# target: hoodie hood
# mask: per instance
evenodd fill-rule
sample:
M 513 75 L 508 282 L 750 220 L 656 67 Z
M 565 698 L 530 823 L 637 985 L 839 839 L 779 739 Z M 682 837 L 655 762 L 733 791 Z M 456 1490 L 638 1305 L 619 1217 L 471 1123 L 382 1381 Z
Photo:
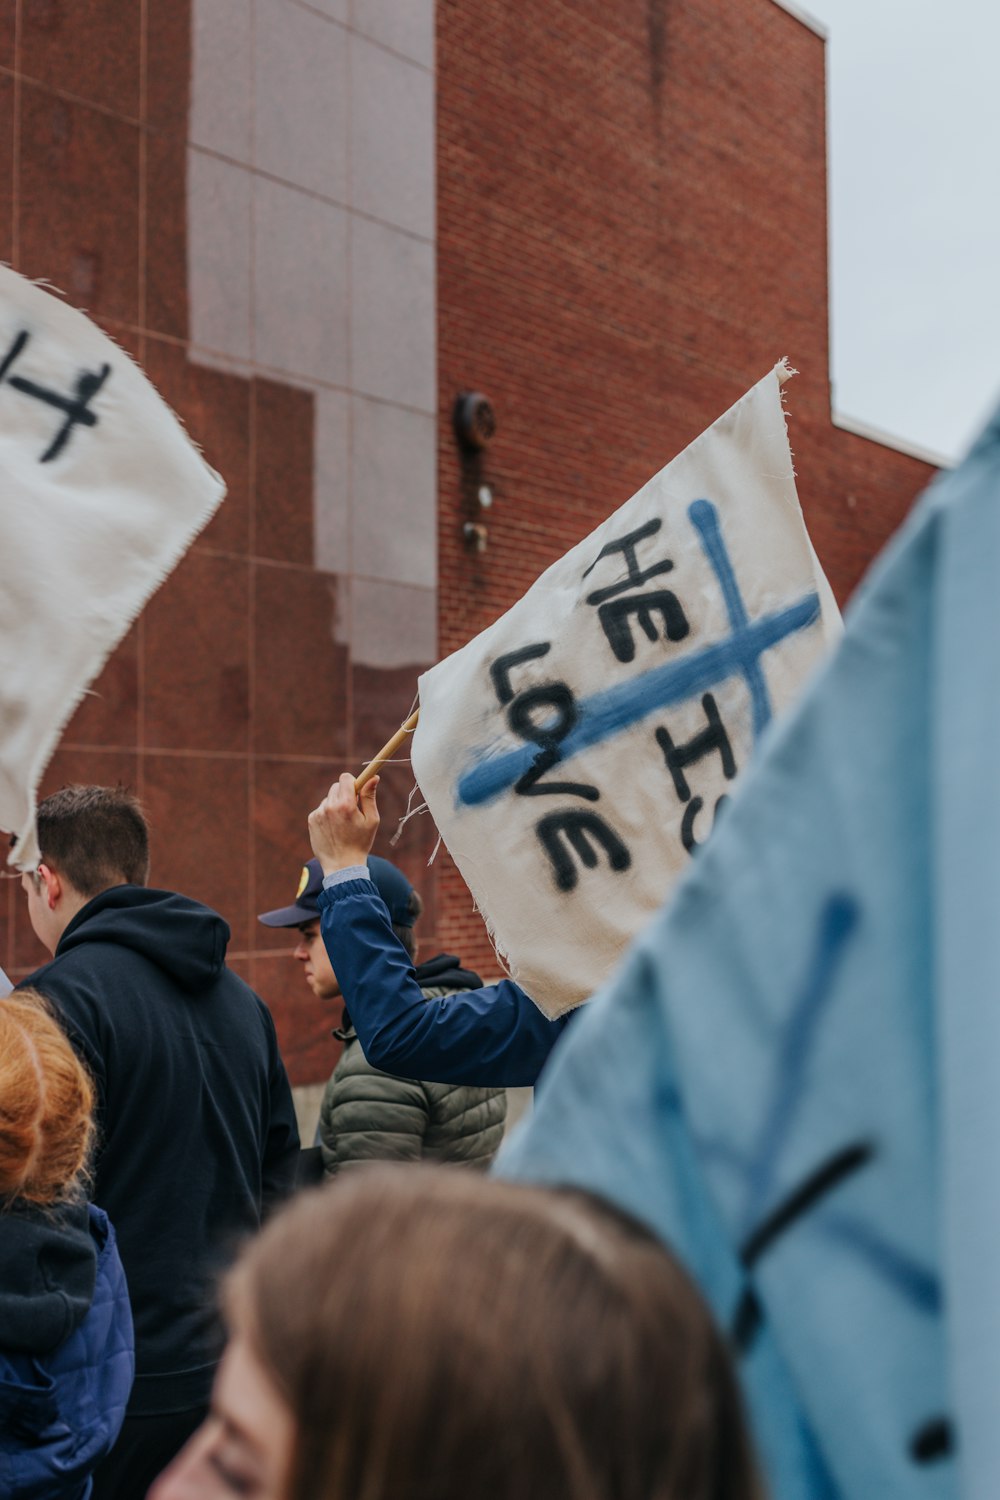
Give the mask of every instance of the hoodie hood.
M 93 1300 L 97 1266 L 97 1249 L 89 1228 L 87 1204 L 81 1203 L 46 1209 L 18 1202 L 0 1215 L 0 1337 L 5 1350 L 35 1355 L 46 1354 L 68 1339 L 84 1321 Z
M 46 1354 L 19 1352 L 11 1347 L 5 1309 L 0 1314 L 0 1494 L 7 1500 L 82 1500 L 91 1493 L 90 1473 L 113 1445 L 122 1425 L 134 1373 L 133 1334 L 128 1291 L 112 1228 L 99 1208 L 82 1209 L 82 1224 L 88 1224 L 95 1265 L 89 1278 L 92 1290 L 84 1317 L 58 1346 Z M 0 1218 L 0 1238 L 21 1215 L 15 1213 Z M 69 1217 L 74 1240 L 81 1221 L 75 1210 Z
M 483 987 L 483 981 L 476 973 L 462 968 L 459 959 L 454 955 L 442 953 L 415 967 L 416 981 L 421 988 L 442 988 L 450 990 L 471 990 Z
M 85 943 L 107 943 L 136 951 L 164 971 L 172 981 L 186 990 L 198 990 L 217 978 L 223 968 L 231 929 L 221 916 L 205 905 L 175 893 L 123 884 L 104 891 L 87 903 L 68 925 L 56 949 L 56 958 Z

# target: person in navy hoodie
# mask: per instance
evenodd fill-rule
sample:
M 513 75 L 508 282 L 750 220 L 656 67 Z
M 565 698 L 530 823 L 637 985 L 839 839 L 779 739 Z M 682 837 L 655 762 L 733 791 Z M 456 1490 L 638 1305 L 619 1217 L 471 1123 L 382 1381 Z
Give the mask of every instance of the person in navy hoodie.
M 53 959 L 24 981 L 46 996 L 95 1084 L 99 1138 L 94 1167 L 94 1196 L 113 1220 L 128 1281 L 135 1330 L 136 1378 L 120 1438 L 94 1475 L 94 1500 L 138 1500 L 203 1418 L 224 1339 L 214 1306 L 215 1281 L 241 1239 L 258 1231 L 265 1211 L 293 1187 L 300 1147 L 293 1102 L 272 1019 L 261 998 L 224 963 L 230 928 L 217 912 L 177 893 L 147 888 L 150 838 L 138 799 L 122 787 L 68 786 L 42 800 L 36 812 L 40 863 L 22 875 L 29 921 Z
M 93 1089 L 89 1077 L 40 995 L 28 989 L 0 1002 L 0 1492 L 6 1500 L 86 1500 L 92 1490 L 91 1471 L 112 1446 L 121 1427 L 134 1374 L 133 1331 L 127 1287 L 112 1228 L 105 1214 L 85 1201 L 84 1174 L 93 1135 Z

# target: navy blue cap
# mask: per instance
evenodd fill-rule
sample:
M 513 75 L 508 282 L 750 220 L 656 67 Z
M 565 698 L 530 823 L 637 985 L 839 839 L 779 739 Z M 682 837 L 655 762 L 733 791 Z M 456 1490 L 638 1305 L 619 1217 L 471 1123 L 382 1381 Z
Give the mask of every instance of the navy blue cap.
M 318 897 L 323 885 L 323 871 L 318 859 L 312 857 L 302 869 L 294 904 L 287 907 L 260 914 L 257 920 L 268 927 L 282 928 L 299 926 L 315 919 L 319 914 Z M 369 855 L 367 861 L 369 872 L 389 912 L 392 925 L 400 927 L 411 927 L 415 919 L 409 905 L 413 888 L 403 872 L 389 861 L 377 856 Z

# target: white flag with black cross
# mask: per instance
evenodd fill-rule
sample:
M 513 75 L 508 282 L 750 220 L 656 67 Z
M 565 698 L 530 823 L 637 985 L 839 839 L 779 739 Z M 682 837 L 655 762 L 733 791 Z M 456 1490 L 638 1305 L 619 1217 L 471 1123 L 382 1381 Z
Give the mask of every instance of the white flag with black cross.
M 36 790 L 62 731 L 85 692 L 148 599 L 173 568 L 220 504 L 226 489 L 135 362 L 89 319 L 42 287 L 0 265 L 0 826 L 17 835 L 10 862 L 27 869 L 37 861 L 34 824 Z
M 419 679 L 420 713 L 411 751 L 416 778 L 451 855 L 469 886 L 512 975 L 548 1015 L 557 1016 L 589 997 L 666 895 L 710 830 L 771 719 L 788 704 L 841 628 L 839 612 L 809 539 L 798 502 L 780 389 L 789 372 L 783 361 L 593 533 L 547 570 L 503 618 Z

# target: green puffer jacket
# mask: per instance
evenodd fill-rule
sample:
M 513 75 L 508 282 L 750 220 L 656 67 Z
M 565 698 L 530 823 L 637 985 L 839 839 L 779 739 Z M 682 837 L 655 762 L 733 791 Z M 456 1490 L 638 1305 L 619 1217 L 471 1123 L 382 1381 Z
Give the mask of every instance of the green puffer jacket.
M 503 1137 L 507 1109 L 506 1090 L 403 1080 L 370 1066 L 346 1014 L 343 1028 L 333 1034 L 344 1042 L 344 1051 L 325 1089 L 320 1115 L 319 1138 L 326 1175 L 333 1175 L 346 1165 L 365 1161 L 433 1159 L 460 1162 L 485 1169 L 490 1165 Z M 482 984 L 477 976 L 460 968 L 456 957 L 441 955 L 418 967 L 416 977 L 427 1000 L 452 991 L 476 988 Z

